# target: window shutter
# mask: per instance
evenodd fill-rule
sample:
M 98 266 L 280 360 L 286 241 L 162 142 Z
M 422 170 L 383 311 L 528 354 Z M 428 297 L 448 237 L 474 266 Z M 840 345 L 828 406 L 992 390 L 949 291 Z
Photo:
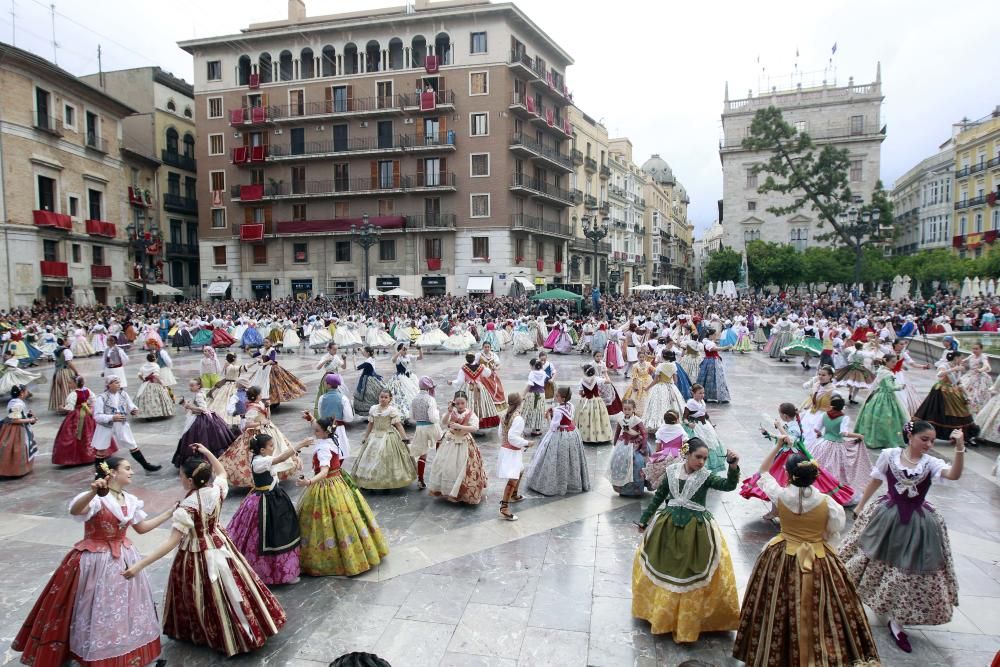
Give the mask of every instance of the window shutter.
M 370 162 L 371 170 L 370 174 L 371 178 L 370 189 L 374 189 L 378 186 L 379 180 L 378 167 L 378 163 L 375 159 Z
M 264 208 L 264 221 L 266 228 L 267 233 L 271 233 L 272 215 L 272 206 L 268 206 Z
M 253 209 L 247 206 L 244 210 L 244 224 L 253 224 Z
M 438 92 L 442 92 L 446 90 L 445 83 L 445 79 L 443 76 L 439 76 L 438 79 L 438 85 L 437 90 Z
M 439 137 L 436 138 L 438 142 L 443 145 L 447 142 L 448 118 L 445 116 L 441 116 L 439 119 Z
M 417 186 L 420 187 L 425 184 L 425 178 L 424 173 L 425 161 L 422 157 L 417 160 Z
M 248 106 L 248 96 L 246 95 L 242 95 L 241 98 L 241 108 L 246 109 Z
M 416 122 L 416 137 L 418 145 L 423 145 L 425 133 L 424 120 L 423 118 L 418 118 Z
M 245 147 L 249 147 L 250 145 L 250 136 L 248 132 L 243 132 L 242 135 L 243 146 Z
M 347 111 L 354 111 L 353 96 L 353 85 L 346 85 L 347 107 Z
M 394 188 L 399 188 L 401 184 L 401 164 L 399 160 L 393 160 L 393 184 Z
M 440 160 L 440 178 L 439 183 L 442 185 L 452 185 L 447 182 L 447 160 L 443 156 Z
M 332 113 L 333 109 L 333 91 L 332 87 L 327 86 L 324 90 L 325 96 L 325 109 L 326 113 Z
M 268 94 L 262 94 L 261 98 L 262 102 L 262 107 L 266 109 L 268 108 L 269 104 L 269 98 Z

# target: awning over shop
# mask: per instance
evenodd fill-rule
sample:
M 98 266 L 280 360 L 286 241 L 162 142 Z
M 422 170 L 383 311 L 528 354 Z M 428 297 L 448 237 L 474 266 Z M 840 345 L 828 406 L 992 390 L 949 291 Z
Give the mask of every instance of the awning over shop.
M 473 276 L 468 279 L 467 292 L 470 293 L 492 293 L 492 276 Z
M 524 288 L 525 291 L 530 292 L 535 292 L 535 285 L 530 281 L 526 278 L 519 276 L 515 276 L 514 279 L 517 284 Z
M 156 296 L 173 296 L 182 295 L 183 292 L 169 285 L 158 283 L 150 283 L 145 286 L 145 290 Z M 141 282 L 128 281 L 126 285 L 138 290 L 142 290 L 143 286 Z
M 211 296 L 224 296 L 231 284 L 230 282 L 211 282 L 205 294 Z

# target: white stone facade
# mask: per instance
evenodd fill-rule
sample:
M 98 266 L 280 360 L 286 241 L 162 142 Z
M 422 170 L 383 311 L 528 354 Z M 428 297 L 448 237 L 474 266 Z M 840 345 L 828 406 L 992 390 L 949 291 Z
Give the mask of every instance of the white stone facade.
M 911 254 L 917 251 L 950 247 L 952 220 L 955 211 L 952 202 L 953 174 L 955 153 L 950 140 L 940 152 L 922 161 L 899 178 L 894 185 L 891 195 L 894 207 L 894 221 L 898 231 L 894 244 L 894 254 Z

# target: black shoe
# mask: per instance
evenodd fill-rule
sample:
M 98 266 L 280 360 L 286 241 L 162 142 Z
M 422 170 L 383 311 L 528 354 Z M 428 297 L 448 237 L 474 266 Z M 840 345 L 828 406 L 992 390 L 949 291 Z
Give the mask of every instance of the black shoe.
M 130 451 L 131 456 L 142 466 L 145 471 L 150 472 L 154 472 L 159 470 L 163 467 L 160 465 L 152 464 L 147 461 L 142 453 L 138 448 Z

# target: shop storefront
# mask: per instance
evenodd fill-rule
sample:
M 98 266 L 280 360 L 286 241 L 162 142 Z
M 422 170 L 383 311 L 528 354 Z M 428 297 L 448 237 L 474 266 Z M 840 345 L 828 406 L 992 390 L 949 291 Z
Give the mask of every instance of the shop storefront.
M 297 300 L 307 300 L 311 298 L 313 293 L 313 283 L 312 279 L 291 279 L 291 288 L 293 297 Z
M 271 300 L 272 284 L 270 280 L 251 280 L 251 290 L 253 294 L 253 298 L 257 300 Z
M 400 281 L 399 277 L 393 276 L 376 277 L 376 287 L 379 291 L 386 292 L 400 287 Z
M 442 276 L 425 276 L 421 278 L 421 284 L 424 297 L 444 296 L 446 293 L 446 277 Z

